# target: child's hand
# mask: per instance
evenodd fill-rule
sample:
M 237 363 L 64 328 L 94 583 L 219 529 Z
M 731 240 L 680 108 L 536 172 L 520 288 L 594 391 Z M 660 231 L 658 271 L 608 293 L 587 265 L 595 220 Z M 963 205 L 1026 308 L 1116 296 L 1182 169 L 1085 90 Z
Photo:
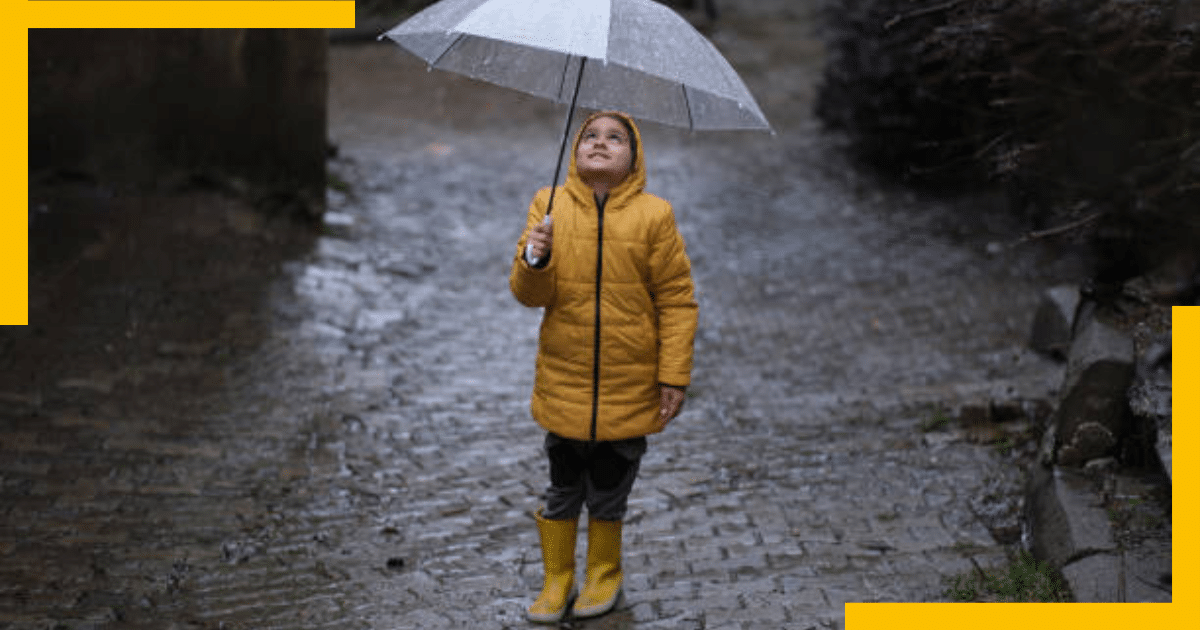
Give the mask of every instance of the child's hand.
M 548 215 L 546 220 L 534 226 L 531 230 L 528 237 L 527 242 L 530 254 L 536 259 L 543 260 L 548 256 L 552 248 L 553 240 L 553 221 Z
M 663 430 L 671 420 L 672 420 L 681 412 L 685 399 L 687 389 L 668 385 L 660 385 L 661 393 L 660 417 L 658 424 L 658 430 Z

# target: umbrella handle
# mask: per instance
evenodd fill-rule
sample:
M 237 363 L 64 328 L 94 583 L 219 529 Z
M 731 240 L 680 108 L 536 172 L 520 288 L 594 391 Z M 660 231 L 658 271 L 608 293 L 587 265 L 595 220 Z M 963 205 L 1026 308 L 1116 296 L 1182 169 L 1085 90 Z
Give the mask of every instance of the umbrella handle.
M 537 266 L 540 262 L 540 257 L 536 257 L 532 255 L 532 244 L 527 243 L 525 250 L 525 257 L 531 266 Z M 550 217 L 548 212 L 541 224 L 550 224 Z

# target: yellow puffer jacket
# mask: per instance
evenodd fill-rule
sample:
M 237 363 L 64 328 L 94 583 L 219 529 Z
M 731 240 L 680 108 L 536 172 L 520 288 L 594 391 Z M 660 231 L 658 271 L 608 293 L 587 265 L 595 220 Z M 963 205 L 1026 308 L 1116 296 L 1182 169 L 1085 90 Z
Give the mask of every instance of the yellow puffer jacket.
M 668 202 L 645 192 L 645 163 L 640 133 L 629 118 L 637 146 L 632 173 L 610 193 L 601 213 L 592 191 L 579 177 L 573 147 L 567 181 L 555 194 L 553 212 L 553 246 L 547 266 L 533 269 L 524 258 L 526 235 L 545 217 L 550 188 L 537 192 L 529 208 L 526 229 L 519 242 L 510 277 L 510 289 L 519 302 L 530 307 L 544 307 L 531 409 L 534 419 L 546 430 L 570 439 L 610 441 L 654 434 L 661 402 L 660 384 L 689 386 L 698 313 L 689 260 L 671 208 Z

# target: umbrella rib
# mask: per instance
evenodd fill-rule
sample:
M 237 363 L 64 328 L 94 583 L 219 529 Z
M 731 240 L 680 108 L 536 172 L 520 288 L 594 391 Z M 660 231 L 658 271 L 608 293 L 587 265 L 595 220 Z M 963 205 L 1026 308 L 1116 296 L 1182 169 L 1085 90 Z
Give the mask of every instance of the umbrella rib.
M 690 103 L 687 92 L 687 85 L 680 83 L 684 101 L 684 106 L 688 116 L 688 121 L 689 131 L 694 131 L 694 123 L 692 115 Z
M 564 68 L 561 76 L 560 77 L 560 86 L 558 92 L 558 98 L 561 102 L 563 98 L 563 93 L 566 83 L 570 63 L 572 55 L 567 54 L 564 63 Z
M 444 50 L 437 57 L 430 65 L 430 67 L 437 67 L 437 65 L 447 53 L 460 43 L 466 35 L 465 33 L 459 33 L 453 42 Z

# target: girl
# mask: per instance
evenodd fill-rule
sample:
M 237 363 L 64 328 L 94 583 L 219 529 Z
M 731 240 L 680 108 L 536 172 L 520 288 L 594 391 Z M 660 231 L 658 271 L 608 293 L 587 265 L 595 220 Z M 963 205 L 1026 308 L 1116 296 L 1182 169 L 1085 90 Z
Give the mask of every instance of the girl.
M 556 193 L 550 222 L 545 222 L 550 189 L 543 189 L 533 198 L 510 276 L 510 288 L 521 305 L 544 308 L 531 409 L 533 418 L 548 432 L 544 441 L 551 474 L 546 503 L 537 515 L 545 572 L 543 591 L 526 613 L 530 620 L 553 623 L 562 619 L 570 607 L 577 618 L 601 615 L 615 608 L 622 595 L 621 528 L 629 496 L 649 434 L 660 432 L 681 410 L 690 376 L 698 311 L 688 258 L 669 203 L 645 192 L 645 163 L 638 129 L 631 118 L 619 112 L 600 112 L 585 120 L 576 138 L 566 182 Z M 587 560 L 583 589 L 575 600 L 575 544 L 579 516 L 585 503 L 589 512 Z

